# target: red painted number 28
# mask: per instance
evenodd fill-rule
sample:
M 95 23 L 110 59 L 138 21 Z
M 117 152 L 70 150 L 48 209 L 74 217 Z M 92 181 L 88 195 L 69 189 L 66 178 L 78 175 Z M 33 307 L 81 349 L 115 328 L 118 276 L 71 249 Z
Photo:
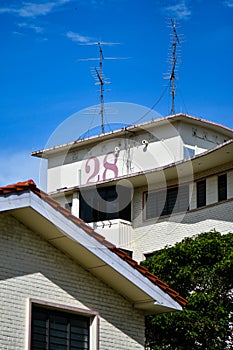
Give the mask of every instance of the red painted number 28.
M 85 169 L 86 173 L 90 175 L 87 180 L 87 184 L 93 183 L 97 182 L 101 180 L 106 180 L 107 178 L 114 178 L 118 176 L 117 157 L 116 153 L 111 152 L 106 155 L 103 160 L 103 166 L 104 170 L 101 179 L 100 172 L 100 162 L 98 158 L 94 157 L 92 157 L 88 159 L 85 165 Z M 113 175 L 110 177 L 108 176 L 110 171 Z

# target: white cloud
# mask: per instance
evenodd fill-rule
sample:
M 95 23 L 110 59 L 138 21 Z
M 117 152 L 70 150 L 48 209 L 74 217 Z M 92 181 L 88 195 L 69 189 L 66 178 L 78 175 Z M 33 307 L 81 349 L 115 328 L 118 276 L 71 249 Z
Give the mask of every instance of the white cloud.
M 81 43 L 87 43 L 91 41 L 91 38 L 90 37 L 81 35 L 77 33 L 75 33 L 71 31 L 70 31 L 66 33 L 66 36 L 73 41 Z
M 0 13 L 5 13 L 14 14 L 24 18 L 34 18 L 38 16 L 43 16 L 48 14 L 53 11 L 56 7 L 63 5 L 73 0 L 58 0 L 56 1 L 52 1 L 44 3 L 40 3 L 22 2 L 20 6 L 14 7 L 0 7 Z
M 224 5 L 226 5 L 228 7 L 233 8 L 233 0 L 226 0 L 225 2 L 224 0 Z
M 25 22 L 20 23 L 16 24 L 19 26 L 17 27 L 24 28 L 28 28 L 34 30 L 37 34 L 38 32 L 38 34 L 43 32 L 44 29 L 42 27 L 38 26 L 34 25 L 36 24 L 32 24 Z
M 185 0 L 181 0 L 180 2 L 173 5 L 170 5 L 165 8 L 165 10 L 169 16 L 176 17 L 174 18 L 181 19 L 188 19 L 191 15 L 191 11 L 187 4 Z
M 24 34 L 20 32 L 16 31 L 13 31 L 13 35 L 20 36 L 24 36 Z

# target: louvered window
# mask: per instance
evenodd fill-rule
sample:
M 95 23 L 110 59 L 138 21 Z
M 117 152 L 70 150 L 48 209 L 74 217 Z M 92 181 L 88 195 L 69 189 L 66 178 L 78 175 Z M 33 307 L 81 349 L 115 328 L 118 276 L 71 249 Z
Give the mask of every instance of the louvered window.
M 89 329 L 90 321 L 89 317 L 84 316 L 42 307 L 33 305 L 32 312 L 31 346 L 31 350 L 89 350 Z
M 178 186 L 170 188 L 157 191 L 150 192 L 146 194 L 146 219 L 147 219 L 183 212 L 189 209 L 189 185 L 181 185 L 183 186 Z

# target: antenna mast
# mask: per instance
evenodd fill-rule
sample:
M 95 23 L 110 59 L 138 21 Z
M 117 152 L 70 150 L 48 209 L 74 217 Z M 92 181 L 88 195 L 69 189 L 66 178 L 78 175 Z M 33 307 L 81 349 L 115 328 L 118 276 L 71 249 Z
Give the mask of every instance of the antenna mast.
M 175 98 L 176 86 L 175 82 L 177 78 L 176 75 L 176 71 L 179 57 L 177 56 L 177 52 L 181 44 L 176 29 L 177 24 L 176 20 L 172 19 L 171 20 L 172 35 L 171 42 L 171 47 L 172 45 L 171 52 L 171 58 L 170 56 L 171 62 L 171 72 L 169 76 L 171 91 L 172 101 L 171 114 L 174 115 L 175 113 Z
M 103 134 L 105 132 L 104 121 L 104 85 L 111 82 L 104 77 L 103 70 L 103 60 L 114 60 L 127 59 L 127 57 L 104 57 L 102 47 L 102 45 L 110 45 L 121 44 L 117 42 L 90 42 L 85 44 L 80 44 L 85 46 L 94 45 L 98 45 L 99 51 L 99 58 L 90 58 L 78 59 L 78 61 L 95 61 L 95 60 L 99 61 L 99 69 L 95 68 L 93 72 L 96 80 L 96 84 L 100 85 L 100 106 L 101 126 L 101 130 Z
M 104 87 L 104 82 L 105 84 L 103 77 L 103 53 L 102 49 L 101 44 L 102 43 L 98 42 L 99 52 L 99 71 L 95 68 L 96 73 L 99 81 L 100 87 L 100 107 L 101 125 L 101 130 L 103 134 L 105 132 L 104 125 L 104 99 L 103 95 Z

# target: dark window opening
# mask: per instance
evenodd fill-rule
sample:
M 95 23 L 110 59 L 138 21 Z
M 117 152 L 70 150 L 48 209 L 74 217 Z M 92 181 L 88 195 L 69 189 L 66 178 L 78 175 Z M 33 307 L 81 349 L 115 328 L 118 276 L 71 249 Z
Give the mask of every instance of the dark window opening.
M 218 201 L 222 201 L 227 199 L 227 174 L 223 174 L 223 175 L 218 176 Z
M 80 191 L 80 218 L 87 222 L 95 222 L 108 220 L 115 219 L 122 219 L 127 221 L 131 221 L 131 189 L 121 186 L 109 186 L 111 187 L 99 188 L 92 190 Z
M 206 205 L 206 180 L 201 180 L 203 181 L 198 181 L 196 185 L 197 185 L 197 208 L 201 207 Z
M 149 252 L 151 253 L 145 253 L 144 255 L 146 260 L 149 260 L 153 258 L 154 254 L 154 252 Z
M 42 307 L 33 305 L 32 310 L 31 342 L 31 350 L 40 350 L 44 349 L 55 350 L 89 350 L 89 332 L 90 318 L 80 315 Z
M 189 210 L 189 185 L 183 185 L 179 186 L 162 190 L 150 192 L 146 194 L 146 219 L 148 219 L 162 216 L 169 215 L 182 212 Z
M 130 250 L 125 249 L 123 248 L 119 248 L 124 252 L 128 255 L 128 256 L 132 258 L 133 256 L 133 252 Z
M 72 207 L 72 202 L 67 202 L 69 203 L 65 203 L 65 209 L 67 209 L 67 210 L 71 211 Z

